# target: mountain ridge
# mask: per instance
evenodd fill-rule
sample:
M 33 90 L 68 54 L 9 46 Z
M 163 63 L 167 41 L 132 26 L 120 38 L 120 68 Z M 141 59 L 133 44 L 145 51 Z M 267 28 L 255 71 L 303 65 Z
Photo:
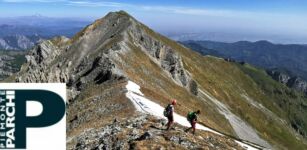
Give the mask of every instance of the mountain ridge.
M 34 47 L 26 57 L 28 62 L 23 65 L 20 72 L 4 81 L 31 82 L 66 82 L 68 87 L 67 130 L 69 141 L 68 145 L 72 145 L 71 149 L 78 149 L 78 137 L 81 137 L 81 133 L 90 128 L 97 128 L 105 126 L 116 118 L 130 117 L 137 112 L 125 95 L 127 91 L 125 87 L 127 80 L 131 80 L 139 84 L 143 93 L 146 97 L 163 106 L 168 104 L 170 99 L 174 98 L 179 101 L 175 111 L 184 116 L 188 111 L 201 109 L 203 115 L 199 116 L 199 121 L 204 123 L 208 126 L 227 134 L 239 137 L 230 121 L 226 114 L 220 108 L 226 108 L 234 115 L 240 118 L 242 122 L 254 128 L 255 135 L 269 143 L 266 147 L 272 147 L 281 149 L 292 148 L 302 148 L 306 146 L 301 136 L 296 134 L 287 124 L 288 120 L 283 123 L 266 114 L 267 112 L 253 105 L 253 101 L 263 104 L 263 107 L 271 107 L 272 113 L 281 118 L 285 118 L 280 108 L 267 99 L 255 82 L 240 70 L 237 66 L 222 59 L 213 57 L 204 57 L 157 33 L 137 21 L 125 12 L 121 11 L 111 13 L 89 25 L 70 39 L 63 37 L 43 41 Z M 220 107 L 209 98 L 201 96 L 199 91 L 205 91 L 226 107 Z M 255 99 L 250 102 L 243 97 L 242 92 L 245 96 Z M 263 122 L 273 124 L 267 127 Z M 260 141 L 252 141 L 258 144 Z

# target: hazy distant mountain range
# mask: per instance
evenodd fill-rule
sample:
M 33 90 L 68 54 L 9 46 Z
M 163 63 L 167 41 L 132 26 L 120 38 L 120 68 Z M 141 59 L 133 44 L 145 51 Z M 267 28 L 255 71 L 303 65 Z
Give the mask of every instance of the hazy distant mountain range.
M 26 50 L 31 48 L 38 42 L 43 39 L 41 36 L 37 35 L 31 35 L 29 36 L 21 35 L 15 34 L 17 35 L 5 36 L 0 38 L 0 49 L 5 50 Z
M 70 37 L 80 30 L 85 26 L 91 22 L 80 19 L 70 18 L 57 18 L 45 17 L 38 15 L 34 16 L 13 17 L 9 18 L 0 18 L 0 49 L 9 50 L 23 50 L 28 49 L 33 47 L 35 43 L 42 39 L 46 39 L 51 38 L 55 36 L 63 35 L 69 37 Z
M 23 35 L 27 36 L 36 35 L 40 35 L 45 37 L 49 37 L 57 35 L 59 35 L 62 33 L 68 35 L 66 36 L 71 36 L 79 30 L 82 28 L 80 27 L 69 27 L 61 26 L 61 24 L 60 24 L 57 26 L 37 26 L 19 25 L 15 25 L 3 24 L 1 25 L 0 26 L 1 30 L 0 31 L 0 37 L 15 35 Z
M 226 58 L 232 59 L 238 61 L 243 61 L 263 68 L 267 69 L 270 75 L 275 79 L 289 86 L 307 93 L 307 53 L 307 49 L 306 45 L 290 44 L 274 44 L 267 41 L 259 41 L 255 42 L 241 41 L 233 43 L 229 43 L 208 41 L 185 41 L 181 43 L 190 48 L 199 52 L 204 55 L 211 55 Z
M 186 41 L 190 40 L 199 41 L 217 41 L 231 43 L 239 41 L 250 41 L 254 42 L 265 39 L 273 43 L 290 44 L 306 44 L 307 42 L 306 37 L 298 37 L 294 39 L 286 35 L 270 35 L 251 33 L 246 33 L 231 31 L 227 32 L 225 31 L 213 32 L 207 31 L 209 32 L 205 32 L 185 33 L 179 33 L 181 32 L 175 33 L 165 33 L 163 34 L 174 40 L 179 41 Z
M 58 18 L 48 17 L 37 15 L 33 15 L 35 16 L 28 16 L 5 18 L 0 18 L 0 36 L 5 36 L 18 34 L 23 35 L 31 35 L 36 34 L 44 36 L 64 35 L 71 36 L 73 35 L 85 26 L 91 23 L 91 22 L 92 21 L 83 19 L 75 18 Z

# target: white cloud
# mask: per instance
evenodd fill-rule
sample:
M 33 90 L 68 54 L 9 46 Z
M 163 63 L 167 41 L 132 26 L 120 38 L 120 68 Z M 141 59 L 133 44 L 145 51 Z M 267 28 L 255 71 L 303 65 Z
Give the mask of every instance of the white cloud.
M 164 6 L 144 6 L 146 5 L 138 7 L 140 8 L 147 11 L 154 11 L 167 13 L 180 14 L 188 15 L 201 16 L 209 16 L 228 17 L 242 17 L 261 16 L 259 15 L 264 16 L 273 15 L 273 14 L 261 12 L 244 11 L 240 10 L 236 10 L 218 9 L 210 9 L 202 8 L 204 9 L 186 7 L 182 7 L 172 6 L 168 7 Z
M 122 7 L 127 5 L 128 4 L 114 2 L 106 1 L 101 1 L 97 2 L 91 1 L 68 1 L 67 5 L 77 6 L 90 7 Z
M 179 14 L 197 15 L 211 15 L 209 16 L 221 15 L 223 16 L 233 14 L 233 12 L 232 11 L 224 10 L 219 10 L 201 9 L 197 9 L 185 7 L 179 7 L 173 6 L 169 7 L 161 6 L 141 6 L 140 8 L 144 9 L 142 10 L 153 11 L 165 12 Z

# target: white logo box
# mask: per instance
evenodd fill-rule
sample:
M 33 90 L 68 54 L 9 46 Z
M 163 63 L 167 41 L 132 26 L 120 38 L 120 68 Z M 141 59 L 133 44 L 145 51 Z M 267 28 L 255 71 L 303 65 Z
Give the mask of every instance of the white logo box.
M 26 146 L 27 146 L 26 150 L 66 150 L 66 112 L 64 116 L 60 121 L 55 124 L 51 126 L 38 128 L 27 128 L 26 141 Z M 66 83 L 0 83 L 0 90 L 45 90 L 53 92 L 59 95 L 66 102 Z M 26 103 L 27 116 L 35 116 L 39 115 L 42 111 L 42 105 L 37 102 L 30 101 Z

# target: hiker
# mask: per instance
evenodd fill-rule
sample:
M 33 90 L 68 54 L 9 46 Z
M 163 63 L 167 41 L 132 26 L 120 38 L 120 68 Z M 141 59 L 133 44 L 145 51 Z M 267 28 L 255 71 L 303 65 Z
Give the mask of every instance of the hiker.
M 195 131 L 197 119 L 198 116 L 196 116 L 200 114 L 200 110 L 195 111 L 197 112 L 189 112 L 187 116 L 187 119 L 191 125 L 191 127 L 187 129 L 186 130 L 187 133 L 190 129 L 193 129 L 192 133 L 195 134 Z
M 165 109 L 164 112 L 164 116 L 167 117 L 168 121 L 167 125 L 167 129 L 165 130 L 169 130 L 171 125 L 172 125 L 174 121 L 174 117 L 173 115 L 174 111 L 174 107 L 176 104 L 177 103 L 175 99 L 173 99 L 171 104 L 168 104 Z

